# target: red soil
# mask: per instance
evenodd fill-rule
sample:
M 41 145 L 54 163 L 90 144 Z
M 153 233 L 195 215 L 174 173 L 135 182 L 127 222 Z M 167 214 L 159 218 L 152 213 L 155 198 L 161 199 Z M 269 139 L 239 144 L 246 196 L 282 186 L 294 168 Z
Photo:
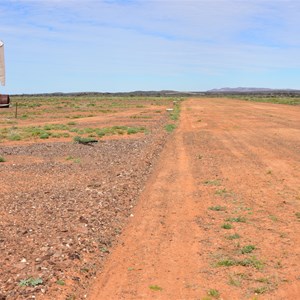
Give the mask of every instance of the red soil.
M 104 270 L 100 272 L 89 295 L 89 300 L 112 299 L 212 299 L 219 291 L 220 299 L 298 299 L 300 294 L 299 252 L 300 248 L 299 222 L 300 198 L 300 108 L 282 105 L 262 104 L 225 99 L 191 99 L 183 103 L 180 125 L 165 147 L 155 170 L 148 181 L 127 227 L 106 263 Z M 254 246 L 251 253 L 242 253 L 243 246 Z M 224 223 L 232 224 L 232 229 L 221 228 Z M 227 239 L 235 233 L 239 235 L 239 239 Z M 210 209 L 220 205 L 224 210 L 217 211 Z M 233 266 L 219 266 L 227 260 Z

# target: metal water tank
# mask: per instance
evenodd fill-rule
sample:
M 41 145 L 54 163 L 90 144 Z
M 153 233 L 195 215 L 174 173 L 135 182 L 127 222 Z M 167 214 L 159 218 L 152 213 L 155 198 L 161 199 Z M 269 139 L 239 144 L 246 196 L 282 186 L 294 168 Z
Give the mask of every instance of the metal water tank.
M 9 95 L 1 95 L 0 93 L 0 108 L 8 108 L 10 103 L 10 99 Z

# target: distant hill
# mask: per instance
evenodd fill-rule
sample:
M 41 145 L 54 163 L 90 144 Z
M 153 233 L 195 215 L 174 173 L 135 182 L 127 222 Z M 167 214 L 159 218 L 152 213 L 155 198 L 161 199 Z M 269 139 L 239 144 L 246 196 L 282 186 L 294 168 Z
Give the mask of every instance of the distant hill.
M 143 91 L 121 92 L 72 92 L 64 93 L 60 92 L 48 93 L 24 94 L 15 94 L 10 96 L 20 96 L 27 97 L 25 96 L 44 97 L 50 97 L 48 96 L 55 97 L 70 96 L 74 97 L 91 96 L 130 96 L 134 97 L 135 96 L 143 97 L 143 96 L 147 97 L 149 96 L 160 97 L 164 96 L 165 97 L 187 97 L 195 95 L 205 95 L 205 92 L 187 92 L 167 90 L 164 90 L 160 91 Z
M 145 96 L 164 97 L 195 97 L 199 96 L 212 95 L 245 95 L 247 94 L 256 95 L 283 96 L 292 96 L 290 97 L 300 96 L 300 90 L 292 89 L 277 89 L 263 88 L 243 87 L 239 87 L 235 88 L 223 87 L 225 88 L 213 89 L 206 91 L 175 91 L 171 90 L 151 91 L 143 91 L 121 92 L 79 92 L 63 93 L 59 92 L 51 93 L 27 94 L 16 94 L 10 96 L 28 96 L 45 97 L 54 96 L 58 97 L 67 96 L 77 97 L 88 96 L 128 96 L 133 97 L 137 96 L 141 97 Z
M 277 89 L 263 88 L 245 87 L 241 87 L 233 88 L 225 87 L 223 88 L 208 90 L 207 93 L 300 93 L 300 90 L 292 89 Z

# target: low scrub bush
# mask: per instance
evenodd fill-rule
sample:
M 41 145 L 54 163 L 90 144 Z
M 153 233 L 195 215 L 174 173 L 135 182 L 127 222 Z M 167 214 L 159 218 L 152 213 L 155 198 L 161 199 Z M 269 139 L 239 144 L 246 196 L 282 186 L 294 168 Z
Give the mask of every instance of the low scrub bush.
M 176 127 L 176 125 L 174 124 L 169 124 L 165 125 L 165 130 L 168 132 L 172 132 Z
M 96 143 L 99 141 L 93 138 L 87 137 L 88 138 L 77 136 L 75 136 L 73 140 L 74 140 L 75 143 L 84 144 Z

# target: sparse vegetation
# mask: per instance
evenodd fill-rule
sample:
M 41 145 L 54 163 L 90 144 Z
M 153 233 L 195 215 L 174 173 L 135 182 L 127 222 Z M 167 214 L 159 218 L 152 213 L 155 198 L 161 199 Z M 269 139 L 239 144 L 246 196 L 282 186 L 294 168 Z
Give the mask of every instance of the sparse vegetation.
M 223 259 L 217 262 L 216 265 L 218 267 L 225 266 L 223 267 L 228 267 L 232 266 L 237 265 L 237 262 L 236 261 L 232 259 L 226 258 L 227 259 Z
M 240 287 L 242 284 L 243 280 L 247 280 L 247 281 L 251 280 L 249 275 L 244 273 L 234 273 L 229 275 L 229 279 L 228 284 L 233 286 Z
M 281 262 L 282 261 L 277 261 L 274 266 L 276 269 L 281 269 L 283 266 Z
M 149 288 L 153 291 L 162 291 L 162 288 L 160 286 L 156 285 L 150 285 Z
M 254 255 L 253 257 L 247 258 L 238 262 L 238 265 L 245 266 L 250 266 L 255 268 L 259 270 L 263 269 L 264 267 L 264 263 L 256 258 Z
M 0 163 L 5 162 L 6 161 L 4 157 L 2 156 L 0 156 Z
M 296 105 L 300 105 L 300 98 L 299 96 L 295 96 L 291 97 L 278 95 L 271 95 L 267 96 L 263 95 L 247 95 L 243 96 L 229 95 L 231 96 L 227 96 L 231 98 L 231 99 L 234 98 L 241 100 L 257 102 L 273 103 L 277 104 Z
M 220 296 L 220 294 L 218 290 L 214 289 L 210 289 L 208 292 L 208 295 L 215 298 L 219 298 Z
M 178 102 L 174 104 L 173 109 L 173 110 L 170 115 L 171 120 L 176 121 L 179 119 L 180 113 L 180 105 Z
M 136 115 L 129 117 L 132 119 L 151 119 L 152 117 L 151 116 L 143 115 Z
M 275 222 L 279 220 L 278 219 L 275 215 L 269 215 L 269 217 L 271 220 Z
M 225 258 L 221 260 L 218 261 L 215 265 L 216 267 L 220 267 L 224 266 L 225 267 L 236 266 L 253 267 L 256 269 L 260 270 L 264 268 L 264 263 L 256 258 L 255 256 L 241 260 L 234 259 L 230 258 Z
M 227 194 L 227 190 L 224 188 L 222 189 L 216 190 L 215 193 L 216 195 L 220 195 L 221 196 Z
M 204 184 L 207 185 L 216 186 L 220 186 L 221 184 L 221 180 L 217 179 L 213 180 L 208 180 L 204 181 Z
M 226 229 L 231 229 L 234 227 L 229 223 L 224 223 L 221 227 L 221 228 Z
M 75 300 L 76 298 L 77 297 L 73 294 L 68 294 L 66 298 L 66 300 Z
M 173 109 L 170 113 L 169 115 L 171 120 L 173 121 L 177 121 L 179 119 L 180 113 L 180 105 L 178 102 L 174 104 Z M 176 124 L 172 123 L 165 125 L 165 127 L 164 127 L 167 132 L 171 132 L 176 128 Z
M 85 129 L 85 133 L 94 133 L 99 137 L 114 135 L 122 135 L 127 133 L 128 135 L 133 134 L 140 133 L 138 132 L 144 133 L 147 131 L 145 127 L 136 127 L 118 126 L 112 126 L 114 127 L 110 127 L 95 129 L 89 128 Z
M 145 128 L 143 127 L 128 127 L 126 130 L 128 135 L 129 134 L 135 134 L 141 132 L 145 132 Z
M 240 217 L 236 217 L 228 218 L 225 220 L 228 222 L 237 222 L 244 223 L 246 222 L 246 218 L 244 217 L 238 216 Z
M 248 246 L 244 246 L 241 250 L 242 255 L 243 254 L 247 254 L 253 252 L 254 249 L 255 251 L 256 247 L 253 245 L 246 245 Z
M 33 138 L 47 139 L 52 138 L 69 137 L 71 134 L 76 133 L 80 135 L 87 135 L 87 134 L 100 137 L 114 135 L 118 135 L 127 134 L 129 135 L 139 133 L 146 133 L 147 131 L 145 127 L 139 126 L 134 127 L 122 126 L 117 126 L 102 128 L 96 128 L 84 127 L 80 129 L 75 127 L 70 127 L 70 125 L 60 124 L 47 124 L 43 126 L 16 127 L 6 128 L 0 129 L 0 139 L 6 139 L 15 141 L 22 140 L 29 140 Z
M 165 130 L 168 132 L 172 132 L 176 127 L 176 125 L 174 124 L 169 124 L 165 125 Z
M 226 207 L 217 205 L 218 206 L 215 206 L 209 207 L 210 210 L 215 211 L 225 211 L 226 209 Z
M 92 132 L 87 133 L 86 128 L 87 122 L 76 122 L 68 119 L 81 119 L 99 116 L 99 114 L 115 114 L 121 109 L 123 110 L 135 108 L 145 108 L 140 112 L 131 118 L 138 120 L 145 119 L 151 120 L 153 117 L 152 113 L 162 113 L 166 110 L 157 110 L 149 112 L 147 109 L 150 105 L 170 107 L 171 103 L 173 107 L 173 98 L 160 96 L 161 97 L 135 96 L 115 96 L 111 97 L 98 95 L 74 96 L 70 95 L 50 96 L 11 96 L 12 108 L 17 101 L 18 103 L 20 117 L 17 120 L 8 118 L 0 120 L 0 123 L 6 125 L 11 124 L 12 127 L 5 126 L 0 128 L 0 142 L 8 141 L 18 141 L 22 140 L 29 141 L 35 139 L 48 139 L 66 137 L 74 138 L 75 132 L 79 135 L 92 135 L 101 137 L 105 135 L 125 134 L 147 133 L 146 127 L 138 126 L 116 126 L 123 127 L 118 129 L 112 128 L 92 128 Z M 170 115 L 171 120 L 176 121 L 179 117 L 181 97 L 178 101 Z M 8 110 L 0 110 L 0 116 L 12 116 L 12 112 Z M 47 120 L 63 120 L 52 124 L 44 124 L 45 116 Z M 35 123 L 42 125 L 26 126 L 29 119 L 34 119 Z M 96 123 L 93 119 L 89 123 Z M 18 127 L 12 125 L 19 125 Z
M 9 134 L 7 137 L 8 140 L 13 141 L 17 141 L 21 140 L 21 136 L 18 134 Z
M 263 278 L 265 277 L 257 279 L 255 281 L 263 283 L 265 283 L 269 284 L 270 282 L 268 278 Z
M 43 284 L 43 280 L 40 278 L 35 278 L 29 277 L 31 278 L 25 279 L 20 281 L 19 284 L 21 286 L 31 287 L 35 287 L 35 286 Z
M 78 136 L 75 136 L 73 140 L 74 140 L 75 143 L 82 144 L 87 144 L 96 143 L 99 141 L 93 138 L 89 138 L 91 137 L 86 138 Z
M 263 287 L 258 287 L 254 289 L 254 293 L 258 294 L 262 294 L 268 291 L 268 287 L 266 286 L 261 286 Z
M 236 277 L 238 276 L 229 275 L 229 282 L 228 280 L 229 285 L 230 285 L 234 286 L 239 287 L 241 286 L 241 282 L 240 278 Z
M 235 234 L 227 236 L 226 238 L 230 240 L 239 239 L 240 237 L 240 235 L 236 233 Z
M 65 285 L 65 282 L 62 280 L 58 280 L 57 279 L 56 284 L 63 286 Z
M 233 194 L 233 193 L 226 190 L 226 188 L 222 188 L 224 189 L 219 189 L 215 191 L 215 194 L 219 196 L 224 197 L 232 196 Z
M 45 132 L 46 133 L 42 133 L 39 135 L 40 139 L 47 139 L 51 136 L 49 134 Z
M 102 253 L 109 253 L 109 249 L 106 247 L 101 247 L 100 250 Z

